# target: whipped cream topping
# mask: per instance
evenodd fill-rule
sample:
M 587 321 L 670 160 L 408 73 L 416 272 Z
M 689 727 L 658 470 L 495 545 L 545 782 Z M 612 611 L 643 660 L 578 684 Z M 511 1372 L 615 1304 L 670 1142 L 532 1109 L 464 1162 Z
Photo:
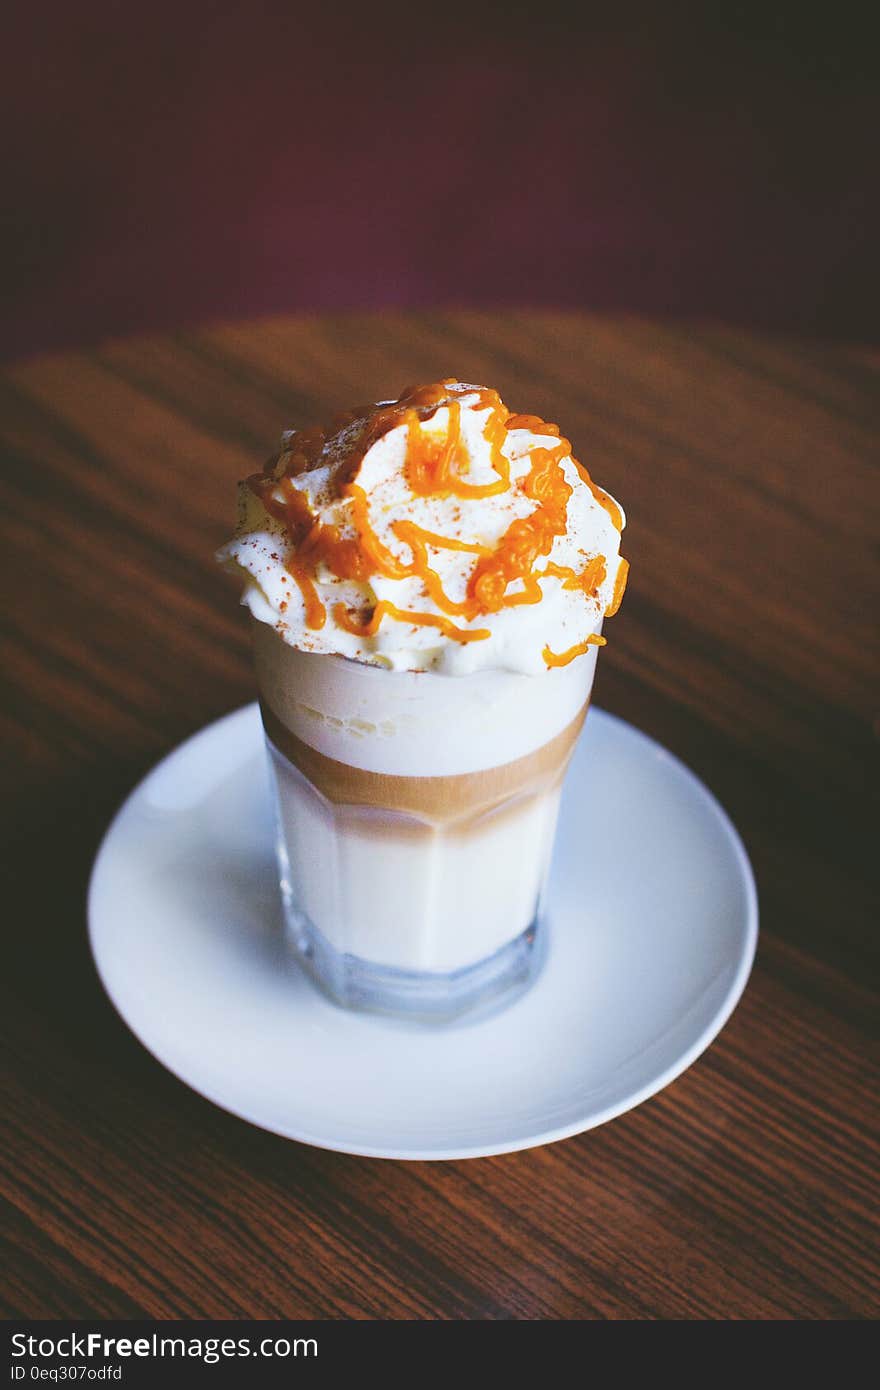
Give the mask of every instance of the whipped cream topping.
M 535 417 L 510 413 L 493 390 L 450 380 L 406 391 L 399 399 L 352 413 L 326 432 L 318 429 L 284 433 L 277 457 L 239 487 L 239 520 L 234 538 L 217 553 L 219 561 L 246 579 L 242 601 L 258 621 L 272 625 L 290 646 L 314 653 L 335 654 L 391 669 L 459 674 L 494 669 L 536 674 L 572 662 L 603 641 L 601 625 L 618 607 L 629 568 L 618 552 L 624 517 L 621 507 L 593 482 L 555 426 Z

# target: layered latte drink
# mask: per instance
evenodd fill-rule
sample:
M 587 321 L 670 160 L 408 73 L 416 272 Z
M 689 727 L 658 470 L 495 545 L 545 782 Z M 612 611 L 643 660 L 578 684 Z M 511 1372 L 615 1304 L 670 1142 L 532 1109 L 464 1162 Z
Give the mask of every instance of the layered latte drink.
M 562 779 L 587 708 L 603 621 L 617 608 L 625 583 L 626 563 L 618 553 L 623 511 L 592 481 L 554 425 L 508 411 L 494 391 L 452 380 L 410 390 L 397 400 L 355 411 L 331 427 L 285 434 L 279 455 L 240 488 L 240 526 L 219 557 L 247 578 L 243 601 L 251 609 L 261 705 L 276 794 L 280 879 L 291 940 L 314 979 L 341 1004 L 440 1018 L 454 1016 L 529 980 L 541 955 L 541 897 L 552 847 Z

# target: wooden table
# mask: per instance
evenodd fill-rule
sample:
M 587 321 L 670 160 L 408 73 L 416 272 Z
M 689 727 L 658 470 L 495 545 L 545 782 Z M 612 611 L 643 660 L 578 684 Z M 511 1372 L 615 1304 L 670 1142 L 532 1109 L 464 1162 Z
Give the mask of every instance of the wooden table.
M 873 674 L 870 479 L 880 424 L 877 354 L 732 331 L 558 315 L 462 314 L 269 320 L 129 342 L 13 367 L 2 382 L 4 615 L 6 919 L 2 1018 L 7 1047 L 2 1181 L 11 1249 L 0 1305 L 5 1315 L 394 1318 L 841 1317 L 878 1312 L 871 1232 L 872 1127 L 870 878 L 877 852 L 867 821 Z M 509 403 L 560 422 L 594 475 L 627 505 L 631 587 L 599 664 L 597 700 L 671 747 L 712 787 L 741 829 L 756 868 L 763 920 L 758 962 L 743 1001 L 709 1053 L 659 1096 L 603 1128 L 537 1151 L 462 1163 L 391 1163 L 317 1151 L 264 1133 L 212 1107 L 166 1073 L 127 1032 L 98 985 L 86 944 L 84 897 L 90 863 L 111 813 L 144 771 L 179 740 L 253 695 L 245 617 L 211 555 L 233 523 L 235 479 L 262 463 L 282 427 L 332 415 L 340 407 L 447 374 L 495 384 Z

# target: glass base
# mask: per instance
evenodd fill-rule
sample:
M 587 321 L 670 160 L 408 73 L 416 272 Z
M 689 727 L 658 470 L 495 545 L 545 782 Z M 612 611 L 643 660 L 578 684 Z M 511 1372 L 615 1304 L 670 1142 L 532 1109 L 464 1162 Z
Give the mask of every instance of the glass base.
M 537 975 L 543 961 L 545 929 L 537 917 L 520 935 L 488 958 L 449 973 L 440 973 L 403 970 L 338 951 L 302 912 L 289 901 L 285 903 L 288 934 L 295 951 L 309 976 L 334 1003 L 346 1008 L 438 1022 L 451 1021 L 467 1014 L 469 1020 L 481 1017 L 508 1004 L 524 992 Z

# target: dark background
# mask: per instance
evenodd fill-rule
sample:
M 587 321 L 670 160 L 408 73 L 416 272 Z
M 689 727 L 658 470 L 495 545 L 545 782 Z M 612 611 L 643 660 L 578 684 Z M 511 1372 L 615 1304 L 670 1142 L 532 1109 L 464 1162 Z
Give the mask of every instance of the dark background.
M 868 6 L 813 7 L 473 5 L 463 7 L 277 3 L 18 3 L 6 7 L 0 134 L 5 211 L 0 246 L 4 311 L 0 351 L 7 356 L 94 342 L 107 335 L 275 311 L 446 305 L 540 305 L 717 318 L 795 332 L 877 341 L 877 90 Z

